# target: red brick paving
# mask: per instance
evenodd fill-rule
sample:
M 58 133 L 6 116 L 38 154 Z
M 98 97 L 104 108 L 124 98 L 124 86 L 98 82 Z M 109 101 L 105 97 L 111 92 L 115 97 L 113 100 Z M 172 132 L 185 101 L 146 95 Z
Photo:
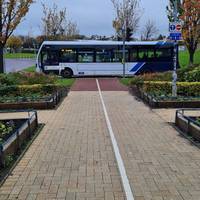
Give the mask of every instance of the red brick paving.
M 123 85 L 119 82 L 118 78 L 98 78 L 100 86 L 102 91 L 127 91 L 128 89 L 127 87 Z M 94 78 L 80 78 L 82 79 L 77 79 L 75 83 L 71 89 L 73 91 L 98 91 L 97 85 L 96 83 L 96 79 Z
M 94 78 L 79 78 L 78 80 L 77 78 L 74 84 L 71 89 L 71 91 L 96 91 L 98 90 L 96 82 L 96 79 Z
M 99 84 L 102 91 L 128 91 L 128 88 L 120 83 L 119 79 L 117 78 L 99 78 L 101 79 L 97 79 L 99 80 Z

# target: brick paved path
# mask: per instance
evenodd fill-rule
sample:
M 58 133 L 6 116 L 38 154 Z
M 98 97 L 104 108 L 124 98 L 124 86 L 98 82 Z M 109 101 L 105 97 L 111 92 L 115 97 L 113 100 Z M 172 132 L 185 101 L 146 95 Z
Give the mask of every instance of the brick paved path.
M 110 118 L 126 168 L 130 183 L 134 191 L 136 200 L 200 200 L 200 150 L 190 144 L 190 142 L 183 138 L 170 126 L 161 118 L 142 103 L 137 101 L 125 92 L 103 92 L 104 98 Z
M 47 124 L 13 172 L 13 175 L 8 178 L 0 190 L 0 199 L 27 199 L 53 199 L 82 200 L 114 200 L 123 200 L 124 196 L 119 175 L 116 164 L 102 109 L 99 97 L 97 92 L 71 92 L 57 111 L 42 111 L 39 113 L 40 121 L 45 121 Z M 46 115 L 46 119 L 42 118 Z
M 29 149 L 23 158 L 0 189 L 0 199 L 57 199 L 80 200 L 114 200 L 125 199 L 117 167 L 100 100 L 99 95 L 97 91 L 85 92 L 71 92 L 58 109 L 54 111 L 39 111 L 39 120 L 46 123 L 45 127 Z M 200 151 L 189 143 L 186 139 L 180 137 L 178 133 L 162 119 L 143 104 L 134 99 L 127 91 L 103 92 L 103 95 L 112 126 L 124 161 L 130 183 L 134 191 L 135 200 L 200 200 Z

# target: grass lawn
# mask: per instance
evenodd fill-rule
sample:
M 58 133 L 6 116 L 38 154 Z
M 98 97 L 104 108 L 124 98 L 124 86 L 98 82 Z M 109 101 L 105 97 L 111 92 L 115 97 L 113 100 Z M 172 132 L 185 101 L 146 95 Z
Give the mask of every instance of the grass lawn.
M 5 55 L 4 53 L 4 58 L 9 59 L 13 59 L 28 58 L 35 59 L 36 55 L 31 53 L 6 53 Z
M 35 65 L 24 69 L 23 71 L 28 72 L 35 72 L 36 68 Z
M 183 68 L 188 66 L 189 64 L 189 55 L 188 51 L 180 51 L 179 54 L 179 58 L 180 66 L 183 67 Z M 200 64 L 200 50 L 197 50 L 195 54 L 194 60 L 194 64 Z
M 75 81 L 75 78 L 65 79 L 67 78 L 57 77 L 56 85 L 57 84 L 62 86 L 71 87 Z M 36 70 L 35 66 L 30 66 L 32 67 L 29 67 L 23 70 L 23 71 L 28 72 L 35 72 L 35 68 Z
M 58 77 L 56 82 L 58 85 L 67 87 L 71 87 L 75 81 L 75 78 L 71 78 L 69 79 Z
M 132 78 L 130 77 L 126 77 L 128 78 L 121 78 L 119 79 L 121 83 L 127 86 L 129 86 L 129 84 Z

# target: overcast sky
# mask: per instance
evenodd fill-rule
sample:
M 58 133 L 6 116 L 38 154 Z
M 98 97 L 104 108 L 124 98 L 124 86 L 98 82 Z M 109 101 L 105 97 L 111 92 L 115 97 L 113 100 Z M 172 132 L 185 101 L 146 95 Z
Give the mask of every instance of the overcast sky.
M 112 4 L 110 0 L 42 0 L 46 4 L 50 6 L 54 3 L 56 3 L 60 9 L 66 7 L 68 12 L 68 17 L 72 20 L 76 22 L 80 31 L 80 34 L 89 35 L 97 34 L 101 35 L 105 35 L 109 36 L 114 34 L 114 31 L 112 27 L 112 22 L 114 14 L 113 8 Z M 168 0 L 141 0 L 141 7 L 142 17 L 140 23 L 140 28 L 137 34 L 139 36 L 141 32 L 142 27 L 148 19 L 154 20 L 160 32 L 161 33 L 166 35 L 168 31 L 168 21 L 166 15 L 166 5 L 168 4 Z M 14 34 L 20 34 L 25 35 L 29 34 L 36 35 L 41 34 L 40 26 L 42 14 L 42 11 L 41 0 L 35 0 L 37 1 L 31 6 L 30 10 L 25 19 L 17 29 Z

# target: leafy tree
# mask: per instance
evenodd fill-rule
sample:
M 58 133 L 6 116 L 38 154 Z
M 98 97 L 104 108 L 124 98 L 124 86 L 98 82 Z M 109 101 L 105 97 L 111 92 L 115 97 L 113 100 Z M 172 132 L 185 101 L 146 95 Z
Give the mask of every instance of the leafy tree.
M 22 41 L 20 37 L 12 36 L 10 37 L 9 37 L 7 41 L 6 46 L 9 47 L 9 48 L 14 50 L 15 53 L 17 49 L 21 47 L 22 47 Z
M 182 22 L 183 28 L 182 26 L 182 31 L 183 39 L 188 50 L 190 55 L 190 65 L 193 65 L 194 59 L 194 55 L 198 45 L 200 38 L 200 0 L 177 0 L 177 10 L 178 8 L 177 18 Z M 174 14 L 175 2 L 174 0 L 170 0 L 170 4 L 167 8 L 168 16 L 170 22 L 174 22 L 175 20 Z
M 38 46 L 40 46 L 44 40 L 45 41 L 47 39 L 45 35 L 40 35 L 36 37 L 36 42 Z
M 36 39 L 33 37 L 25 36 L 22 41 L 23 41 L 23 48 L 35 48 L 36 43 Z
M 182 4 L 183 12 L 180 18 L 183 22 L 182 35 L 190 55 L 190 65 L 193 65 L 194 61 L 194 55 L 198 45 L 200 38 L 200 0 L 184 0 Z
M 130 40 L 132 35 L 136 32 L 138 28 L 139 22 L 141 16 L 139 13 L 139 1 L 141 0 L 124 0 L 121 2 L 118 1 L 120 0 L 111 0 L 114 6 L 115 11 L 116 13 L 116 17 L 114 21 L 113 19 L 113 26 L 116 32 L 118 39 L 120 39 L 123 37 L 122 28 L 125 28 L 125 33 L 127 38 L 127 33 L 126 35 L 127 30 L 129 30 L 129 34 L 128 40 Z
M 12 34 L 13 32 L 17 27 L 25 16 L 29 10 L 30 5 L 33 3 L 33 0 L 0 0 L 0 73 L 3 73 L 4 71 L 3 60 L 3 49 L 5 46 L 8 39 Z

